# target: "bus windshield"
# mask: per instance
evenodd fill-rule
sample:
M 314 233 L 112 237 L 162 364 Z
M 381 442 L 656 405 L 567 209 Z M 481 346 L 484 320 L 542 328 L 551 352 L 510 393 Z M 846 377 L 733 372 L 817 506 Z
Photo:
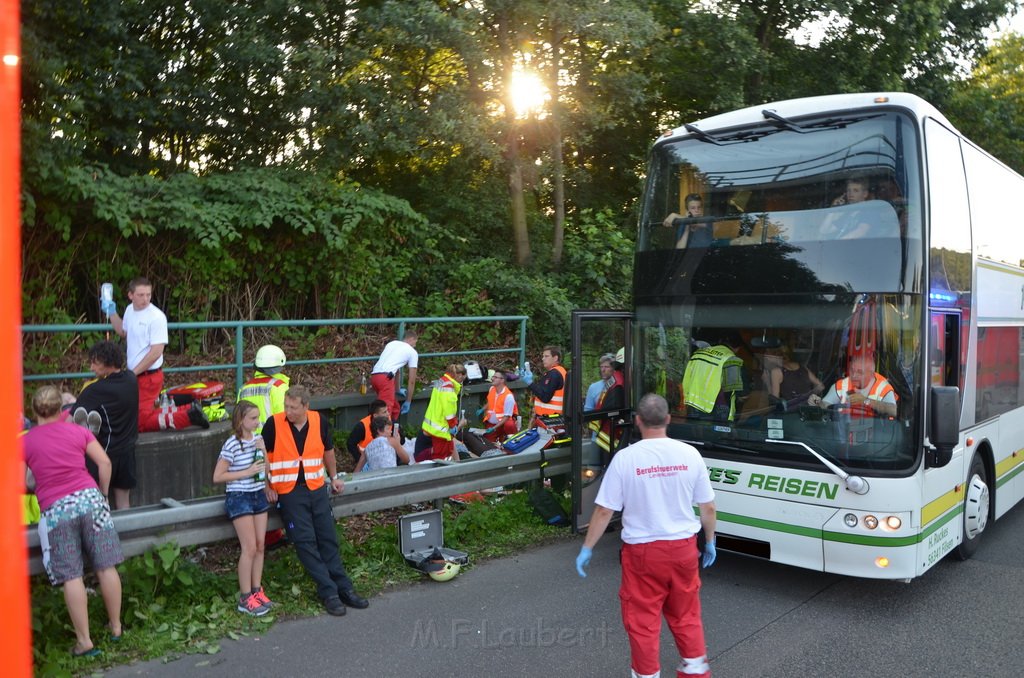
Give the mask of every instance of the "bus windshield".
M 643 390 L 666 394 L 673 411 L 672 437 L 699 443 L 716 455 L 770 464 L 820 466 L 803 444 L 857 473 L 908 474 L 918 465 L 921 427 L 915 399 L 921 388 L 921 332 L 925 298 L 918 129 L 913 119 L 894 109 L 813 116 L 703 133 L 660 143 L 653 150 L 643 207 L 634 276 L 639 377 Z

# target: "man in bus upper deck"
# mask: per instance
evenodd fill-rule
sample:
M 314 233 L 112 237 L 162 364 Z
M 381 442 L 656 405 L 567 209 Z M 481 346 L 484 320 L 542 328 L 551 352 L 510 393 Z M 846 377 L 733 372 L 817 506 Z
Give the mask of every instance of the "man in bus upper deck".
M 808 399 L 807 404 L 825 409 L 832 405 L 849 405 L 854 412 L 861 412 L 870 416 L 894 417 L 897 412 L 898 397 L 888 380 L 875 371 L 874 358 L 869 354 L 857 354 L 850 359 L 849 375 L 836 381 L 823 397 L 813 394 Z

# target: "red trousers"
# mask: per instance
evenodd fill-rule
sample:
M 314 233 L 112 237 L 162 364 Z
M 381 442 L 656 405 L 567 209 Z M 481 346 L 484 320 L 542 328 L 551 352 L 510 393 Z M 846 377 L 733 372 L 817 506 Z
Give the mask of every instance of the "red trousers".
M 400 412 L 400 407 L 396 399 L 396 390 L 394 377 L 390 378 L 386 373 L 375 373 L 370 375 L 370 384 L 379 399 L 387 403 L 389 414 L 393 422 L 398 420 Z
M 514 416 L 507 418 L 502 424 L 498 426 L 494 432 L 486 434 L 482 437 L 493 442 L 503 441 L 509 436 L 518 432 L 517 422 Z M 490 427 L 489 422 L 486 426 Z
M 628 635 L 631 649 L 631 665 L 634 672 L 642 676 L 655 675 L 660 669 L 660 643 L 661 619 L 663 614 L 674 638 L 681 657 L 690 659 L 705 658 L 706 650 L 699 595 L 700 581 L 698 572 L 696 536 L 683 540 L 659 541 L 643 544 L 624 544 L 621 553 L 622 578 L 619 593 L 623 623 Z M 710 670 L 695 674 L 683 673 L 680 666 L 677 675 L 686 678 L 710 678 Z
M 137 377 L 139 392 L 139 407 L 138 428 L 140 432 L 147 432 L 171 429 L 184 429 L 191 425 L 188 415 L 188 407 L 167 406 L 158 408 L 155 403 L 163 387 L 164 379 L 162 369 L 145 373 Z
M 430 458 L 434 460 L 451 459 L 455 453 L 455 446 L 453 438 L 447 440 L 434 436 L 429 436 L 432 444 L 432 449 Z

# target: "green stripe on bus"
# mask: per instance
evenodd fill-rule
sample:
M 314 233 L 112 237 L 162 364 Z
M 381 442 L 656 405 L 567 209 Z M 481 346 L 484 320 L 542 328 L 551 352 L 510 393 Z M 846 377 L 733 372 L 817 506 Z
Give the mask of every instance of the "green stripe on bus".
M 882 547 L 898 547 L 914 545 L 923 541 L 935 531 L 962 513 L 962 503 L 940 518 L 934 521 L 922 531 L 914 535 L 895 537 L 888 537 L 838 532 L 794 525 L 761 519 L 737 514 L 721 512 L 717 514 L 720 522 L 725 522 L 768 530 L 776 532 L 820 539 L 824 541 Z
M 1001 477 L 997 479 L 996 484 L 997 489 L 1007 482 L 1012 479 L 1017 475 L 1024 471 L 1024 465 L 1017 465 L 1013 470 Z

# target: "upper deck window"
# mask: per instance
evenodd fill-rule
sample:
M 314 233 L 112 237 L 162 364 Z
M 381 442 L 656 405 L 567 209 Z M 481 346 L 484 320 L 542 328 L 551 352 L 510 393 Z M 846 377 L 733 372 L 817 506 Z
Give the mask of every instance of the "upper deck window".
M 918 130 L 912 119 L 898 112 L 876 110 L 807 117 L 789 127 L 770 120 L 754 126 L 659 144 L 653 151 L 638 242 L 640 250 L 734 246 L 776 242 L 785 243 L 862 239 L 921 240 L 920 196 L 921 184 L 917 148 Z M 695 212 L 688 203 L 698 195 L 701 209 Z

